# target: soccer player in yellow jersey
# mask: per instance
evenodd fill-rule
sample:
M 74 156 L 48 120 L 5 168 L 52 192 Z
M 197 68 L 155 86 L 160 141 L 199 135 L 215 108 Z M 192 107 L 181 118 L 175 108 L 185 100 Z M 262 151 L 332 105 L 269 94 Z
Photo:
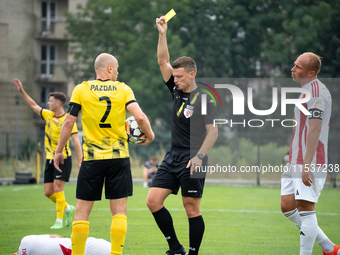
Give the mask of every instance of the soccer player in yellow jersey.
M 69 145 L 69 138 L 71 137 L 74 143 L 78 158 L 78 168 L 79 170 L 82 159 L 82 151 L 78 136 L 78 132 L 76 124 L 72 127 L 72 134 L 67 138 L 67 142 L 63 148 L 63 153 L 65 157 L 65 164 L 59 167 L 63 168 L 63 173 L 61 173 L 54 168 L 53 161 L 55 151 L 58 143 L 61 127 L 66 115 L 63 106 L 66 100 L 65 94 L 58 92 L 53 92 L 48 95 L 50 95 L 48 103 L 49 110 L 41 108 L 25 91 L 21 82 L 17 79 L 13 79 L 13 83 L 18 89 L 27 105 L 37 114 L 45 120 L 45 144 L 46 164 L 44 174 L 44 190 L 45 196 L 52 200 L 56 204 L 57 216 L 56 222 L 50 229 L 59 229 L 63 228 L 63 220 L 64 210 L 66 213 L 66 217 L 65 226 L 69 226 L 73 219 L 75 211 L 74 206 L 68 204 L 65 199 L 64 188 L 65 183 L 69 181 L 72 166 L 71 155 L 71 151 Z
M 83 146 L 84 156 L 78 179 L 76 195 L 77 199 L 76 209 L 71 238 L 72 242 L 72 255 L 84 254 L 86 240 L 89 233 L 89 216 L 95 200 L 101 200 L 103 184 L 105 181 L 105 193 L 106 199 L 110 199 L 110 207 L 112 215 L 112 222 L 110 231 L 111 243 L 111 255 L 122 254 L 127 228 L 126 212 L 127 208 L 127 197 L 132 195 L 132 180 L 130 166 L 127 136 L 125 129 L 126 110 L 134 116 L 139 126 L 147 136 L 141 145 L 148 145 L 153 141 L 154 135 L 147 117 L 143 112 L 136 101 L 132 90 L 125 84 L 117 81 L 118 73 L 118 62 L 115 57 L 107 53 L 103 53 L 96 57 L 94 65 L 97 79 L 85 82 L 77 86 L 73 91 L 69 106 L 68 113 L 64 122 L 54 160 L 55 167 L 58 167 L 58 163 L 63 161 L 63 156 L 62 150 L 72 129 L 79 111 L 81 111 L 81 119 L 83 127 Z

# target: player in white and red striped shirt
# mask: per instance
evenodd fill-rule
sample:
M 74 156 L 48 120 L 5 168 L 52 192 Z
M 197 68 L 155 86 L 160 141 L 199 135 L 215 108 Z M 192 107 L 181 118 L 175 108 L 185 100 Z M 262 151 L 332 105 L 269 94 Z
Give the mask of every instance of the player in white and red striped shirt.
M 72 251 L 71 239 L 69 238 L 64 238 L 58 235 L 30 235 L 24 237 L 21 241 L 19 251 L 11 255 L 71 255 Z M 99 239 L 91 237 L 89 237 L 86 242 L 85 251 L 85 255 L 110 255 L 111 247 L 111 243 L 103 239 Z
M 317 202 L 324 185 L 327 174 L 327 152 L 329 128 L 332 101 L 331 96 L 327 88 L 321 81 L 316 78 L 321 68 L 321 58 L 314 53 L 308 52 L 300 55 L 294 63 L 294 67 L 291 69 L 293 81 L 300 83 L 301 87 L 309 91 L 311 95 L 311 99 L 302 105 L 310 112 L 310 115 L 306 115 L 296 106 L 294 110 L 294 118 L 297 123 L 293 130 L 292 142 L 290 147 L 289 160 L 281 180 L 281 209 L 287 218 L 293 221 L 297 227 L 301 228 L 300 237 L 300 255 L 308 255 L 312 254 L 313 246 L 315 241 L 323 248 L 323 254 L 332 255 L 340 255 L 340 246 L 334 245 L 318 226 L 315 210 L 315 204 Z M 299 98 L 304 98 L 306 94 L 301 94 Z
M 311 98 L 308 102 L 303 104 L 306 109 L 308 109 L 311 115 L 307 116 L 301 112 L 299 108 L 295 106 L 294 113 L 294 118 L 297 122 L 297 126 L 294 128 L 292 141 L 290 149 L 289 159 L 289 163 L 296 164 L 305 164 L 304 158 L 306 154 L 307 146 L 307 135 L 310 130 L 310 120 L 317 120 L 321 121 L 321 129 L 316 150 L 311 151 L 311 156 L 313 155 L 312 161 L 310 162 L 311 166 L 327 166 L 327 151 L 329 128 L 329 124 L 331 113 L 332 100 L 329 92 L 325 85 L 317 79 L 314 79 L 301 87 L 311 92 Z M 306 94 L 301 94 L 299 98 L 304 98 Z

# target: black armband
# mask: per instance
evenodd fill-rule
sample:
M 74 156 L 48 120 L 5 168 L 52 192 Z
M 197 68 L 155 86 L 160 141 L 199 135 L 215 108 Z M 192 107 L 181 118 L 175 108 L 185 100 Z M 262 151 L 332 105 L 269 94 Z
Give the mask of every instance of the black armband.
M 77 117 L 79 113 L 79 112 L 81 109 L 81 105 L 74 103 L 70 103 L 68 108 L 67 113 L 75 117 Z
M 316 108 L 311 108 L 313 109 L 309 109 L 309 111 L 311 114 L 312 115 L 308 118 L 311 119 L 318 119 L 322 120 L 323 118 L 323 113 L 325 113 L 321 110 Z

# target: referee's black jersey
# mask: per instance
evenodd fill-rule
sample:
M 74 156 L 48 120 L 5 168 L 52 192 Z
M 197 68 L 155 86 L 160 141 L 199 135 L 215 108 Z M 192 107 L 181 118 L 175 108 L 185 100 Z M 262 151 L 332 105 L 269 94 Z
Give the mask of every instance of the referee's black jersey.
M 214 103 L 211 99 L 209 95 L 207 95 L 207 115 L 201 115 L 201 95 L 207 93 L 198 88 L 189 93 L 185 93 L 177 88 L 174 82 L 174 78 L 172 75 L 169 80 L 165 83 L 172 94 L 173 100 L 171 128 L 171 150 L 189 150 L 193 153 L 197 153 L 201 146 L 206 136 L 206 129 L 205 125 L 209 124 L 213 124 L 214 119 L 216 119 L 216 108 Z

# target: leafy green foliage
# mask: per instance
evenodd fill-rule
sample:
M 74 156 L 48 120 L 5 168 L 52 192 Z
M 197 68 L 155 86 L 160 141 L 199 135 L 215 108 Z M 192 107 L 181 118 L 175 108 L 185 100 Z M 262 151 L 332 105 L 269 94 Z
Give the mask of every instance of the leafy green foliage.
M 173 8 L 178 14 L 169 22 L 167 37 L 171 61 L 185 55 L 192 57 L 198 65 L 197 77 L 214 78 L 234 77 L 238 78 L 269 77 L 290 77 L 290 70 L 298 55 L 309 50 L 323 57 L 323 66 L 319 77 L 338 77 L 340 68 L 340 3 L 336 0 L 323 1 L 307 0 L 281 1 L 277 0 L 225 1 L 208 0 L 194 1 L 187 0 L 172 2 L 167 2 L 160 0 L 133 0 L 129 1 L 109 0 L 89 0 L 85 7 L 80 7 L 77 14 L 67 14 L 68 31 L 71 36 L 70 47 L 74 55 L 74 62 L 68 73 L 77 83 L 83 80 L 94 78 L 93 61 L 100 52 L 110 52 L 118 58 L 120 69 L 119 80 L 127 83 L 134 90 L 137 100 L 150 119 L 152 123 L 161 120 L 160 128 L 170 130 L 171 97 L 168 89 L 164 86 L 157 62 L 156 51 L 158 39 L 158 33 L 154 19 L 163 15 Z M 339 86 L 328 86 L 334 98 L 338 98 L 340 94 Z M 333 116 L 338 115 L 340 108 L 338 102 L 334 101 Z M 331 128 L 335 130 L 340 127 L 340 121 L 333 118 Z M 256 99 L 261 106 L 266 105 L 261 95 Z M 262 70 L 256 70 L 259 63 Z
M 269 61 L 273 67 L 278 66 L 285 76 L 289 77 L 292 64 L 298 55 L 304 52 L 311 51 L 323 57 L 323 67 L 320 75 L 324 77 L 335 77 L 339 76 L 335 70 L 340 68 L 339 42 L 340 34 L 339 28 L 340 22 L 339 16 L 340 10 L 340 6 L 339 2 L 335 0 L 329 1 L 273 1 L 277 3 L 268 6 L 266 9 L 269 18 L 267 25 L 267 34 L 263 43 L 262 51 L 263 59 Z
M 134 91 L 137 100 L 150 119 L 154 121 L 158 118 L 169 115 L 171 104 L 171 94 L 163 83 L 162 78 L 157 62 L 156 50 L 158 39 L 158 33 L 155 24 L 155 19 L 161 15 L 168 7 L 163 8 L 161 4 L 156 1 L 145 1 L 135 0 L 126 2 L 117 0 L 113 1 L 103 0 L 89 0 L 85 7 L 79 7 L 78 14 L 67 14 L 68 30 L 71 36 L 71 51 L 74 55 L 75 61 L 69 73 L 77 83 L 89 79 L 94 79 L 93 61 L 96 56 L 103 52 L 108 52 L 116 56 L 119 62 L 119 80 L 128 84 Z M 180 47 L 181 43 L 181 39 L 178 35 L 174 35 L 169 30 L 169 49 L 177 58 L 186 52 L 185 48 Z M 165 126 L 170 123 L 170 118 L 164 118 L 165 122 Z

